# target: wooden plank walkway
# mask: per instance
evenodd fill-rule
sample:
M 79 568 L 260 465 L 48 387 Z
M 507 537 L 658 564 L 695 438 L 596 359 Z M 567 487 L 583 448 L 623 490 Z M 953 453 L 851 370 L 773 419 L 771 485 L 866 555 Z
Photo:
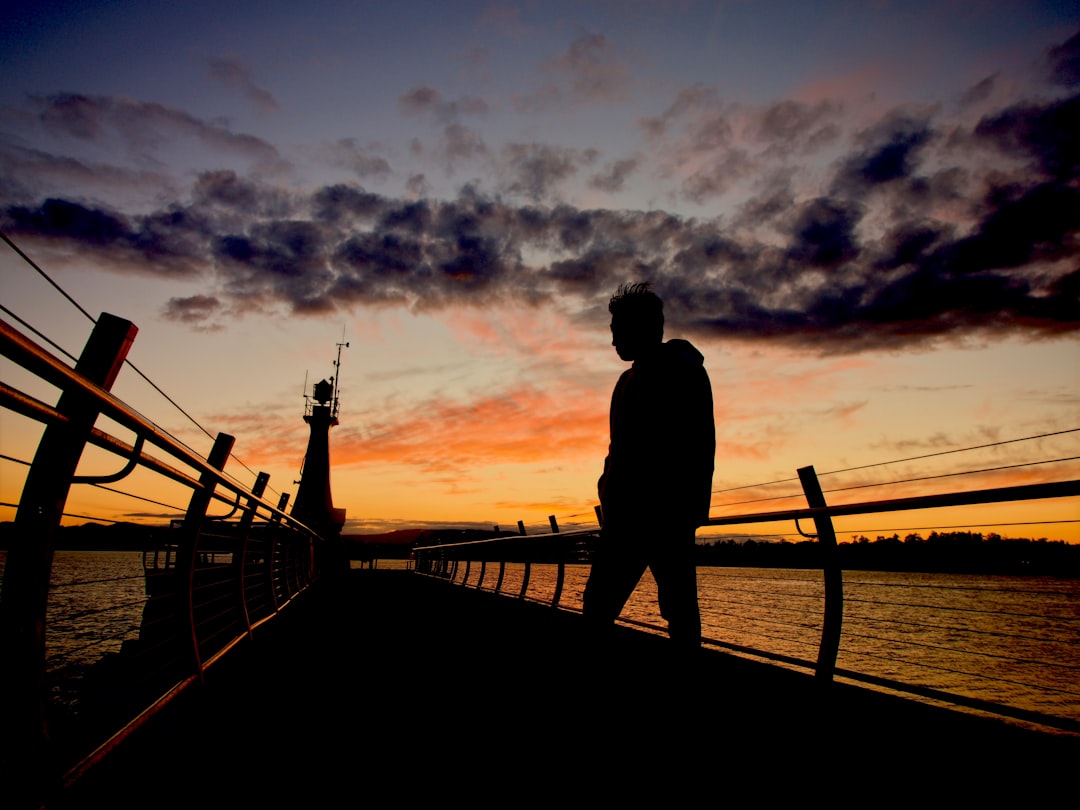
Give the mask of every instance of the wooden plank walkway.
M 57 807 L 331 807 L 459 799 L 481 806 L 655 799 L 667 803 L 711 794 L 717 801 L 743 796 L 841 797 L 851 791 L 874 790 L 864 800 L 1002 798 L 1014 790 L 1029 803 L 1073 783 L 1080 760 L 1080 741 L 836 684 L 823 693 L 808 676 L 707 651 L 693 663 L 671 658 L 666 639 L 619 629 L 603 649 L 583 633 L 579 617 L 397 571 L 352 571 L 337 595 L 323 594 L 283 614 L 278 626 L 208 672 L 206 686 L 177 701 L 78 784 Z

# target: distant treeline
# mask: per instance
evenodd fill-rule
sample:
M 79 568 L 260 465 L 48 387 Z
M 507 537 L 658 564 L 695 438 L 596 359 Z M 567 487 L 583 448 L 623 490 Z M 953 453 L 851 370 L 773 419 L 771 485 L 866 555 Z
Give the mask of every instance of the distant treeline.
M 841 566 L 846 569 L 943 573 L 1080 576 L 1080 545 L 1068 544 L 1060 540 L 1009 538 L 993 533 L 935 531 L 924 537 L 918 533 L 870 538 L 858 534 L 849 542 L 838 542 L 838 550 Z M 814 541 L 778 542 L 737 541 L 729 539 L 698 544 L 698 565 L 791 568 L 821 568 L 821 546 Z
M 134 551 L 151 550 L 162 547 L 170 538 L 170 529 L 166 526 L 120 522 L 112 524 L 89 523 L 71 526 L 60 526 L 54 538 L 54 546 L 56 550 L 103 550 Z M 13 522 L 0 522 L 0 550 L 8 549 L 12 540 Z
M 1080 577 L 1080 546 L 1057 540 L 1002 537 L 997 533 L 934 532 L 925 537 L 917 533 L 870 538 L 860 535 L 837 544 L 841 567 L 854 570 L 866 570 Z M 698 542 L 697 565 L 729 567 L 820 568 L 822 564 L 821 547 L 816 541 L 786 542 L 724 539 Z M 90 524 L 60 528 L 55 542 L 58 550 L 100 549 L 137 551 L 159 548 L 175 538 L 167 527 L 122 523 L 110 525 Z M 407 558 L 415 546 L 443 542 L 459 542 L 515 534 L 507 532 L 409 530 L 382 535 L 342 537 L 350 557 L 357 560 Z M 8 548 L 12 523 L 0 523 L 0 551 Z

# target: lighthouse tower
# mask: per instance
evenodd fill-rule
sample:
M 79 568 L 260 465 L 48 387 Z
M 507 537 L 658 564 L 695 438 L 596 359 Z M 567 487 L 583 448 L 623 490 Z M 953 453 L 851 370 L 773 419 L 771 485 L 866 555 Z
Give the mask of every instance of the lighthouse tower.
M 339 537 L 345 518 L 345 510 L 334 508 L 330 480 L 329 437 L 330 428 L 338 424 L 338 401 L 336 380 L 332 376 L 329 381 L 324 379 L 314 385 L 311 397 L 306 397 L 304 420 L 310 427 L 310 435 L 297 494 L 292 511 L 292 515 L 315 530 L 325 538 L 330 539 Z M 346 344 L 338 344 L 338 359 L 335 365 L 339 370 L 341 349 Z

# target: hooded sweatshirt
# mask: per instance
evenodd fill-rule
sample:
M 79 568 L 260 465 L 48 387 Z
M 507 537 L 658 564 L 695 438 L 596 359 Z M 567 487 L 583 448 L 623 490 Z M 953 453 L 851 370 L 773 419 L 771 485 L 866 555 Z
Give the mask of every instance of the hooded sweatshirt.
M 605 526 L 615 529 L 643 525 L 700 526 L 708 519 L 715 451 L 715 435 L 711 389 L 702 354 L 686 340 L 675 339 L 658 345 L 656 350 L 634 361 L 633 366 L 622 374 L 613 392 L 610 415 L 610 445 L 598 486 Z

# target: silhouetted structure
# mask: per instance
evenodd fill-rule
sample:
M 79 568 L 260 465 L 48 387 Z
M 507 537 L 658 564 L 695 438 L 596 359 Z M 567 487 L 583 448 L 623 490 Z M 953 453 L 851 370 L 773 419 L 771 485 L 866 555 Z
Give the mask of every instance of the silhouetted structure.
M 701 354 L 686 340 L 663 341 L 664 318 L 661 300 L 644 284 L 621 286 L 610 302 L 612 341 L 620 358 L 634 363 L 618 380 L 611 402 L 609 451 L 598 487 L 604 523 L 583 601 L 585 615 L 596 628 L 611 626 L 648 566 L 657 583 L 661 614 L 667 621 L 670 638 L 688 646 L 700 646 L 701 627 L 697 597 L 694 545 L 695 529 L 708 520 L 715 449 L 715 437 L 711 389 Z
M 312 396 L 307 398 L 304 419 L 310 426 L 310 436 L 292 515 L 313 529 L 325 539 L 332 541 L 327 553 L 338 555 L 341 559 L 327 566 L 327 571 L 348 565 L 340 541 L 340 533 L 345 521 L 345 510 L 334 507 L 330 482 L 329 429 L 338 424 L 338 400 L 336 384 L 324 379 L 314 385 Z M 336 366 L 340 367 L 340 347 L 340 343 Z

